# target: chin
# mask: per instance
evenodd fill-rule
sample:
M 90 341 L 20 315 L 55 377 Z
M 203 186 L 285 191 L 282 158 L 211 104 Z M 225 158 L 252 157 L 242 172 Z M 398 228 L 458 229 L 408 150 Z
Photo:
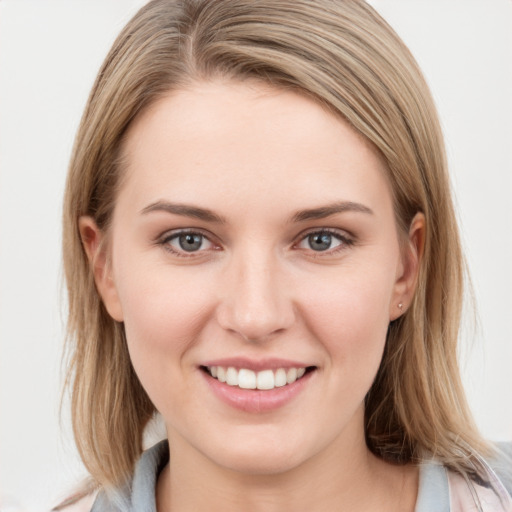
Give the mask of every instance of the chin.
M 228 460 L 216 461 L 221 465 L 227 469 L 243 475 L 272 476 L 286 473 L 294 469 L 300 465 L 300 461 L 295 461 L 286 456 L 277 456 L 274 454 L 263 455 L 249 454 L 245 456 L 236 456 Z
M 291 443 L 286 443 L 281 439 L 273 439 L 269 440 L 262 436 L 249 442 L 242 440 L 238 440 L 231 443 L 228 450 L 224 444 L 215 453 L 210 455 L 210 459 L 216 464 L 234 472 L 246 475 L 275 475 L 285 473 L 299 466 L 307 459 L 302 442 L 298 445 L 302 448 L 299 452 L 296 446 Z

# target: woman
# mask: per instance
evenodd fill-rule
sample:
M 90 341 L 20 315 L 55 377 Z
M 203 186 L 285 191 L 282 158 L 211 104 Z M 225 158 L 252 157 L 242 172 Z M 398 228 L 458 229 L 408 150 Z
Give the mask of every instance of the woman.
M 442 139 L 432 99 L 412 56 L 387 24 L 363 1 L 156 1 L 143 7 L 118 37 L 100 72 L 79 129 L 69 172 L 64 215 L 64 254 L 69 297 L 74 431 L 81 457 L 100 488 L 91 510 L 353 510 L 511 510 L 510 496 L 482 457 L 494 453 L 476 431 L 466 404 L 457 367 L 456 348 L 463 279 L 463 263 L 450 194 Z M 156 410 L 163 416 L 168 440 L 141 455 L 143 431 Z

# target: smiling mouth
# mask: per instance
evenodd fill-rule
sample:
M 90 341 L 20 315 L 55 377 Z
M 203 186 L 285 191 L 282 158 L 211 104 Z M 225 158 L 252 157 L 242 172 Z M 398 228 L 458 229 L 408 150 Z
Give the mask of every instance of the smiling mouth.
M 308 373 L 314 370 L 315 366 L 302 367 L 280 368 L 274 370 L 268 369 L 256 372 L 250 369 L 218 366 L 201 366 L 201 369 L 220 382 L 233 387 L 250 390 L 270 390 L 292 384 L 303 377 Z

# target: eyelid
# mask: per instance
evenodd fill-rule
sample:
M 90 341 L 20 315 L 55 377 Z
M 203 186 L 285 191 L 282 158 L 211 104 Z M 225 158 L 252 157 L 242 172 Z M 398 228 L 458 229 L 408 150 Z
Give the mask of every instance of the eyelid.
M 200 228 L 177 228 L 166 231 L 157 237 L 155 243 L 163 247 L 167 251 L 175 256 L 187 258 L 203 256 L 207 252 L 220 249 L 220 245 L 213 240 L 213 235 Z M 170 240 L 175 239 L 182 235 L 186 235 L 187 234 L 195 234 L 201 236 L 210 243 L 213 247 L 211 248 L 188 252 L 184 250 L 179 250 L 173 247 L 169 244 Z
M 170 253 L 179 257 L 187 258 L 204 256 L 207 252 L 221 250 L 222 248 L 218 242 L 214 241 L 215 238 L 211 233 L 200 228 L 190 227 L 192 228 L 179 228 L 168 230 L 164 232 L 156 238 L 155 243 L 161 246 Z M 344 230 L 337 228 L 319 227 L 315 227 L 302 232 L 293 244 L 293 248 L 306 251 L 315 257 L 327 257 L 335 254 L 355 244 L 355 237 Z M 186 234 L 197 234 L 205 238 L 213 247 L 211 248 L 188 252 L 184 250 L 177 250 L 169 244 L 170 240 Z M 332 249 L 328 249 L 324 251 L 315 251 L 311 249 L 302 249 L 297 246 L 312 234 L 323 234 L 325 233 L 330 234 L 342 243 Z
M 314 234 L 322 234 L 326 233 L 331 235 L 341 241 L 341 244 L 332 249 L 328 249 L 324 251 L 315 251 L 311 249 L 304 249 L 316 257 L 326 257 L 337 253 L 345 249 L 350 246 L 354 245 L 355 241 L 355 237 L 351 235 L 345 230 L 335 228 L 319 227 L 309 229 L 302 233 L 297 237 L 297 241 L 293 244 L 294 248 L 298 248 L 298 245 L 304 241 L 308 237 Z

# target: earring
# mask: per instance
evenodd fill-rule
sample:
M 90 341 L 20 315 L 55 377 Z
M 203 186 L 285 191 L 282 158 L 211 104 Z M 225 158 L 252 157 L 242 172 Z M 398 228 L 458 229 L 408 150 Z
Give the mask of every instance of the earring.
M 402 313 L 403 309 L 403 303 L 399 303 L 398 306 L 398 307 Z

